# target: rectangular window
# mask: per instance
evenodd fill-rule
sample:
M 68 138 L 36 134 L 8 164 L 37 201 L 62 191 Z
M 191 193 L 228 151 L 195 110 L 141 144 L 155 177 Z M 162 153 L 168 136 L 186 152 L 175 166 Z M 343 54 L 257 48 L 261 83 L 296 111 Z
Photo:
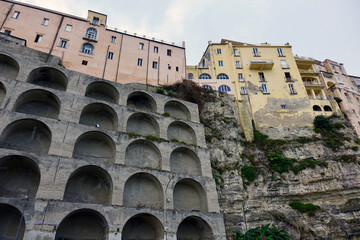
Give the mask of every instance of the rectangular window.
M 240 61 L 236 61 L 236 68 L 241 68 L 241 66 Z
M 253 48 L 253 53 L 255 57 L 256 57 L 260 56 L 257 48 Z
M 289 67 L 286 62 L 286 60 L 281 60 L 281 65 L 283 69 L 288 69 Z
M 233 49 L 234 56 L 239 56 L 238 49 Z
M 289 89 L 291 94 L 292 94 L 296 93 L 294 89 L 294 88 L 293 84 L 289 84 Z
M 241 81 L 243 81 L 243 74 L 242 73 L 238 73 L 238 79 Z
M 33 42 L 40 43 L 41 41 L 43 36 L 41 35 L 36 35 L 35 41 Z
M 277 48 L 278 55 L 279 57 L 283 57 L 284 56 L 281 48 Z
M 144 43 L 139 43 L 139 49 L 142 50 L 144 49 Z
M 66 48 L 67 42 L 66 40 L 61 40 L 60 45 L 60 47 L 65 48 Z
M 84 60 L 82 60 L 82 65 L 87 65 L 88 63 L 88 61 Z
M 179 67 L 176 67 L 176 71 L 178 72 L 179 71 Z
M 99 18 L 95 17 L 94 16 L 92 23 L 92 24 L 97 25 L 99 25 Z
M 65 31 L 70 32 L 72 29 L 72 25 L 68 25 L 70 24 L 66 25 Z
M 246 93 L 246 88 L 245 87 L 241 87 L 241 92 L 240 90 L 241 94 L 246 94 L 247 92 Z
M 9 35 L 11 34 L 11 31 L 9 30 L 4 30 L 4 34 Z
M 260 82 L 265 82 L 265 80 L 266 82 L 265 77 L 263 72 L 260 72 L 258 73 Z
M 167 49 L 167 56 L 171 56 L 172 52 L 170 49 Z
M 338 76 L 337 77 L 338 82 L 342 84 L 343 83 L 342 79 Z
M 114 53 L 113 52 L 109 52 L 108 55 L 108 59 L 112 60 L 114 55 Z
M 217 54 L 221 54 L 221 49 L 217 49 Z
M 336 72 L 337 72 L 337 70 L 335 65 L 332 65 L 333 71 Z
M 168 64 L 168 70 L 171 70 L 171 66 L 172 65 Z
M 140 59 L 139 57 L 137 65 L 140 66 L 142 66 L 143 59 Z
M 285 105 L 281 105 L 281 109 L 287 109 L 287 106 Z
M 286 81 L 291 81 L 291 76 L 289 72 L 285 72 L 285 75 Z
M 223 61 L 221 59 L 219 62 L 218 60 L 218 65 L 221 66 L 223 66 Z
M 268 93 L 267 86 L 266 84 L 262 84 L 261 89 L 262 87 L 262 92 L 264 93 Z
M 116 36 L 111 36 L 111 43 L 116 43 Z
M 152 68 L 157 69 L 158 67 L 158 63 L 154 61 L 153 60 L 152 67 Z
M 13 13 L 13 14 L 12 18 L 17 19 L 19 16 L 20 12 L 16 11 Z
M 42 22 L 42 25 L 47 26 L 49 22 L 49 19 L 45 18 L 44 18 Z
M 158 47 L 156 46 L 154 46 L 154 53 L 158 53 Z

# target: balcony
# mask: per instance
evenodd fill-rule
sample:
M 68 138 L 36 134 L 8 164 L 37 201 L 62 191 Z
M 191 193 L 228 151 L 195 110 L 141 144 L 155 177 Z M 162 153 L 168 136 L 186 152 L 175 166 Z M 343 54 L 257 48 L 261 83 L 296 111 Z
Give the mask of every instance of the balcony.
M 307 88 L 323 89 L 326 86 L 323 83 L 315 81 L 303 81 L 304 86 Z
M 319 75 L 319 72 L 317 72 L 312 69 L 299 69 L 300 74 L 303 76 L 315 76 Z
M 253 70 L 271 70 L 273 68 L 274 62 L 271 60 L 258 59 L 254 60 L 250 60 L 250 69 Z
M 311 67 L 315 62 L 315 61 L 311 59 L 301 58 L 296 58 L 295 56 L 296 63 L 299 69 L 300 68 L 304 68 L 306 69 Z
M 295 82 L 295 79 L 291 78 L 286 78 L 286 82 L 288 83 L 289 82 Z

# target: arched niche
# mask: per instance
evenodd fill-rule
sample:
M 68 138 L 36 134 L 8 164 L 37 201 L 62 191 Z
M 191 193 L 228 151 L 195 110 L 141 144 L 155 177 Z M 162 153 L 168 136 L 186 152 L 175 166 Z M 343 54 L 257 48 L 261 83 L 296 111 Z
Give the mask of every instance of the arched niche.
M 155 240 L 162 240 L 164 237 L 164 229 L 162 224 L 155 216 L 145 213 L 141 213 L 143 214 L 138 214 L 129 219 L 124 226 L 122 232 L 122 240 L 131 240 L 135 239 L 140 240 L 146 240 L 150 239 Z
M 140 110 L 156 112 L 156 103 L 154 99 L 148 94 L 140 91 L 138 91 L 131 93 L 128 97 L 127 102 L 127 106 L 133 108 L 139 109 Z
M 195 175 L 201 175 L 201 168 L 200 161 L 196 154 L 191 150 L 187 148 L 181 147 L 176 149 L 171 153 L 170 158 L 170 170 L 173 172 L 182 174 Z
M 215 239 L 214 236 L 213 232 L 211 228 L 207 222 L 201 218 L 196 216 L 190 216 L 186 218 L 180 223 L 180 224 L 177 230 L 177 240 L 199 239 L 205 240 L 211 240 Z
M 118 117 L 116 112 L 110 107 L 104 104 L 100 103 L 94 103 L 88 105 L 82 110 L 79 123 L 82 124 L 92 126 L 97 126 L 101 128 L 112 130 L 116 131 L 118 126 Z
M 22 221 L 21 218 L 21 212 L 16 208 L 10 205 L 6 204 L 0 204 L 0 239 L 7 240 L 15 239 L 19 225 L 20 221 L 20 219 L 21 221 L 20 228 L 19 234 L 17 239 L 22 240 L 24 235 L 25 229 L 25 222 L 23 218 Z
M 207 212 L 207 200 L 205 191 L 201 184 L 200 184 L 194 180 L 185 178 L 187 179 L 183 179 L 176 183 L 173 194 L 174 204 L 174 208 L 177 210 L 194 211 L 198 211 Z
M 161 154 L 159 150 L 152 142 L 145 140 L 135 140 L 127 147 L 125 155 L 125 164 L 128 166 L 155 169 L 161 169 Z
M 317 105 L 313 105 L 313 111 L 321 111 L 321 107 Z
M 125 131 L 138 134 L 146 136 L 147 135 L 159 136 L 159 125 L 155 119 L 155 118 L 150 115 L 143 113 L 134 113 L 128 118 L 127 125 L 127 130 Z
M 177 139 L 178 141 L 187 143 L 188 144 L 195 144 L 196 146 L 196 135 L 193 129 L 187 124 L 179 121 L 174 121 L 176 122 L 172 122 L 168 127 L 167 132 L 167 136 L 169 140 L 173 139 Z
M 330 106 L 326 105 L 324 107 L 324 111 L 329 112 L 333 111 L 332 110 L 332 108 Z
M 0 54 L 0 76 L 7 78 L 15 79 L 17 76 L 19 72 L 20 67 L 16 60 L 11 57 L 8 56 L 3 54 Z
M 86 90 L 85 95 L 85 96 L 113 103 L 118 103 L 119 97 L 119 93 L 117 89 L 115 87 L 108 83 L 104 82 L 92 82 L 94 83 L 89 84 Z
M 78 169 L 73 173 L 71 175 L 67 182 L 64 195 L 64 201 L 71 202 L 87 203 L 106 204 L 110 204 L 111 200 L 112 190 L 112 181 L 110 175 L 103 169 L 99 167 L 95 166 L 85 166 Z
M 123 205 L 127 207 L 142 207 L 159 209 L 163 208 L 163 192 L 162 187 L 160 183 L 157 178 L 150 174 L 146 173 L 138 173 L 131 176 L 126 182 L 124 187 L 123 200 Z
M 19 96 L 15 104 L 14 111 L 34 115 L 41 116 L 54 119 L 57 119 L 60 111 L 60 105 L 61 105 L 60 101 L 55 94 L 45 90 L 39 89 L 30 90 L 23 93 Z
M 65 217 L 58 227 L 56 233 L 55 240 L 67 240 L 94 239 L 101 240 L 106 239 L 108 232 L 108 225 L 105 219 L 101 214 L 96 211 L 89 209 L 82 209 L 74 212 Z
M 181 119 L 190 121 L 191 120 L 191 116 L 190 112 L 186 106 L 183 103 L 176 101 L 173 100 L 166 103 L 164 108 L 164 112 L 168 112 L 169 113 L 171 117 L 179 118 Z
M 42 67 L 35 69 L 30 73 L 28 77 L 27 82 L 41 86 L 50 88 L 62 91 L 66 91 L 68 82 L 68 80 L 65 74 L 59 70 L 51 67 Z
M 22 119 L 11 123 L 4 129 L 1 136 L 2 142 L 1 147 L 3 148 L 14 149 L 22 151 L 34 152 L 36 153 L 43 154 L 48 153 L 50 147 L 51 141 L 51 132 L 49 128 L 43 123 L 37 120 L 33 119 Z
M 12 156 L 7 156 L 0 159 L 0 197 L 4 197 L 9 198 L 13 197 L 16 198 L 24 198 L 27 194 L 29 190 L 28 198 L 34 199 L 36 195 L 40 181 L 40 171 L 38 165 L 32 160 L 26 157 L 15 155 L 10 155 Z
M 88 132 L 81 135 L 77 140 L 74 147 L 73 154 L 73 158 L 88 159 L 98 159 L 104 162 L 114 162 L 115 155 L 116 151 L 116 146 L 112 139 L 107 135 L 101 132 L 94 131 L 92 132 Z
M 1 106 L 6 95 L 6 89 L 4 85 L 0 82 L 0 106 Z

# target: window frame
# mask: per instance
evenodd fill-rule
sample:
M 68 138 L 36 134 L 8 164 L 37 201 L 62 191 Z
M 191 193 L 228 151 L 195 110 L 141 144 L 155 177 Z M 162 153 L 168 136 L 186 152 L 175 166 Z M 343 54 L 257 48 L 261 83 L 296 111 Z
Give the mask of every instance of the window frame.
M 100 23 L 100 18 L 94 16 L 91 23 L 94 25 L 99 25 Z
M 139 45 L 139 50 L 144 50 L 144 43 L 140 42 Z
M 238 73 L 238 80 L 240 81 L 244 81 L 243 74 L 244 73 Z
M 137 62 L 137 66 L 142 66 L 143 62 L 143 59 L 142 58 L 138 58 Z
M 41 24 L 41 25 L 46 26 L 48 26 L 49 22 L 49 19 L 45 18 L 43 18 L 43 20 Z
M 218 87 L 218 91 L 221 92 L 230 92 L 231 90 L 232 89 L 228 86 L 226 85 L 222 85 Z
M 68 40 L 61 39 L 60 42 L 60 43 L 59 47 L 64 48 L 66 48 Z
M 269 94 L 268 87 L 267 89 L 267 84 L 262 84 L 261 89 L 262 89 L 262 93 L 265 94 Z
M 67 32 L 71 32 L 73 26 L 71 24 L 67 24 L 65 28 L 66 33 Z
M 290 68 L 286 61 L 287 60 L 280 60 L 282 69 L 289 69 Z
M 218 60 L 218 64 L 220 68 L 221 67 L 223 66 L 223 60 Z
M 152 68 L 154 69 L 158 69 L 158 62 L 157 61 L 153 61 L 152 64 Z
M 111 38 L 110 42 L 112 43 L 116 43 L 116 36 L 111 36 Z
M 97 33 L 98 33 L 96 29 L 91 27 L 87 29 L 86 32 L 85 38 L 92 40 L 95 40 L 96 42 L 97 37 Z
M 261 82 L 266 82 L 266 78 L 265 77 L 264 72 L 258 72 L 259 80 Z
M 240 94 L 244 95 L 247 94 L 246 87 L 241 87 L 240 92 Z
M 200 75 L 199 78 L 200 79 L 211 79 L 211 76 L 209 74 L 205 73 L 204 73 Z M 207 77 L 204 77 L 205 76 Z
M 217 54 L 222 54 L 222 52 L 220 48 L 217 49 Z
M 36 43 L 40 43 L 42 41 L 43 35 L 39 34 L 37 34 L 34 41 Z
M 7 35 L 11 35 L 11 32 L 13 31 L 6 29 L 4 29 L 4 34 Z
M 233 52 L 234 56 L 239 56 L 239 54 L 238 49 L 233 49 Z
M 253 53 L 254 57 L 260 57 L 260 55 L 258 49 L 259 48 L 253 48 Z
M 92 44 L 88 43 L 84 43 L 82 46 L 81 52 L 85 54 L 92 55 L 94 54 L 94 46 Z M 93 48 L 88 47 L 90 48 L 85 47 L 86 45 L 89 45 Z
M 108 52 L 108 58 L 106 59 L 113 60 L 114 54 L 113 52 Z
M 159 49 L 158 46 L 154 46 L 154 51 L 152 52 L 157 53 L 158 53 Z
M 18 11 L 14 11 L 13 15 L 12 16 L 13 19 L 18 19 L 18 18 L 20 14 L 20 12 Z
M 289 90 L 290 90 L 290 94 L 296 94 L 296 92 L 293 84 L 288 84 Z
M 282 48 L 277 48 L 278 56 L 280 57 L 284 57 L 285 55 L 283 53 Z
M 172 50 L 171 49 L 167 49 L 167 56 L 172 56 Z
M 224 73 L 221 73 L 217 75 L 217 79 L 222 80 L 229 79 L 229 76 L 228 75 Z
M 235 61 L 236 64 L 235 65 L 237 69 L 241 69 L 242 67 L 240 61 Z

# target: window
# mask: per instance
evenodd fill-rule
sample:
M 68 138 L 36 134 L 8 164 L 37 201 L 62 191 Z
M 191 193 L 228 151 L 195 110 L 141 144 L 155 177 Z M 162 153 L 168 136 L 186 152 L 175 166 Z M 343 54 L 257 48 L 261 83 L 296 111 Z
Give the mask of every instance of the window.
M 207 74 L 201 74 L 199 77 L 199 79 L 211 79 L 211 76 Z
M 343 83 L 342 79 L 338 76 L 337 77 L 337 81 L 342 84 Z
M 283 69 L 286 69 L 290 67 L 287 65 L 286 60 L 281 60 L 281 65 Z
M 4 34 L 9 35 L 11 34 L 11 31 L 9 30 L 4 30 Z
M 20 12 L 16 11 L 13 13 L 13 14 L 12 18 L 17 19 L 19 16 Z
M 68 25 L 70 24 L 66 25 L 65 31 L 70 32 L 72 29 L 72 25 Z
M 142 50 L 144 49 L 144 43 L 139 43 L 139 49 Z
M 154 46 L 154 53 L 158 53 L 158 47 L 156 46 Z
M 179 71 L 179 67 L 176 67 L 176 71 L 178 72 Z
M 88 63 L 88 61 L 84 60 L 82 60 L 82 65 L 87 65 Z
M 243 81 L 243 74 L 242 73 L 238 73 L 238 79 L 239 81 Z
M 283 57 L 284 56 L 281 48 L 277 48 L 278 55 L 279 57 Z
M 191 80 L 193 79 L 193 74 L 189 73 L 188 75 L 188 79 Z
M 288 87 L 289 85 L 289 89 L 291 94 L 295 94 L 297 92 L 295 92 L 293 84 L 289 84 Z
M 66 48 L 67 42 L 67 41 L 62 39 L 60 42 L 60 47 L 65 48 Z
M 255 57 L 256 57 L 260 56 L 257 48 L 253 48 L 253 53 Z
M 241 66 L 240 61 L 236 61 L 236 68 L 241 68 Z
M 93 45 L 89 43 L 85 43 L 82 48 L 81 52 L 87 54 L 93 54 L 94 47 Z
M 221 49 L 217 49 L 217 54 L 221 54 Z
M 168 64 L 168 70 L 171 70 L 171 66 L 172 65 Z
M 45 18 L 44 18 L 42 22 L 42 25 L 47 26 L 49 22 L 49 19 Z
M 114 55 L 114 53 L 113 52 L 109 52 L 108 55 L 108 59 L 112 60 Z
M 36 35 L 35 41 L 33 42 L 40 43 L 41 41 L 43 36 L 41 35 Z
M 281 105 L 281 109 L 287 109 L 287 106 L 285 105 Z
M 229 79 L 229 77 L 227 75 L 222 73 L 223 74 L 219 74 L 217 77 L 217 79 Z
M 111 36 L 111 43 L 116 43 L 116 36 Z
M 291 76 L 289 72 L 285 72 L 285 75 L 286 81 L 291 81 Z
M 203 85 L 202 87 L 205 89 L 212 90 L 212 87 L 208 85 Z M 360 123 L 359 122 L 359 124 L 360 124 Z
M 158 67 L 158 63 L 155 61 L 153 61 L 152 66 L 152 68 L 157 69 Z
M 92 24 L 97 25 L 99 25 L 99 18 L 95 17 L 94 17 L 92 21 Z
M 332 65 L 333 70 L 336 72 L 337 72 L 337 70 L 335 65 Z
M 238 49 L 233 49 L 233 52 L 234 56 L 239 56 Z
M 172 52 L 170 49 L 167 49 L 167 56 L 171 56 Z
M 260 82 L 265 82 L 266 81 L 264 75 L 264 73 L 262 72 L 260 72 L 258 73 Z
M 247 94 L 246 89 L 245 87 L 241 87 L 241 89 L 240 93 L 243 94 Z
M 227 92 L 231 91 L 230 87 L 229 87 L 226 85 L 221 85 L 218 89 L 218 91 L 223 92 Z
M 137 64 L 138 66 L 142 66 L 143 59 L 140 59 L 139 57 Z
M 218 63 L 219 66 L 223 66 L 223 61 L 221 60 L 219 60 Z
M 262 93 L 269 93 L 267 89 L 267 85 L 266 84 L 262 84 L 261 89 L 262 89 Z
M 97 36 L 97 30 L 93 28 L 89 28 L 88 30 L 87 28 L 86 35 L 85 37 L 92 40 L 96 40 Z

